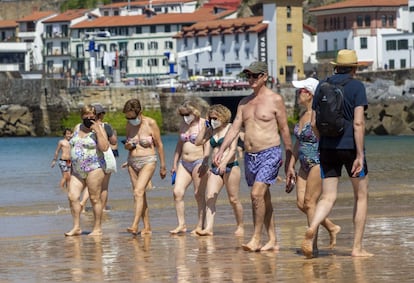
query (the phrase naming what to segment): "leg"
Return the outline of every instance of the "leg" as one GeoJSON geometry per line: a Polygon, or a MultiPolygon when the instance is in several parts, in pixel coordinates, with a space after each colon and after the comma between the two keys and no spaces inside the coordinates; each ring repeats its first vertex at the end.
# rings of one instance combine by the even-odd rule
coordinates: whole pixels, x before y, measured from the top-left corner
{"type": "MultiPolygon", "coordinates": [[[[145,193],[148,183],[151,179],[155,170],[156,162],[147,164],[137,172],[131,167],[128,168],[130,175],[131,181],[133,185],[133,189],[135,209],[135,213],[132,225],[126,230],[130,232],[136,234],[138,231],[139,221],[141,217],[147,215],[146,223],[145,224],[149,225],[148,208],[146,197],[146,193],[145,193]]],[[[150,229],[147,225],[146,229],[150,229]]],[[[150,232],[150,230],[145,232],[150,232]]]]}
{"type": "Polygon", "coordinates": [[[307,258],[311,258],[313,255],[313,249],[312,245],[313,243],[313,239],[320,223],[326,218],[327,218],[331,211],[336,200],[337,194],[337,189],[339,178],[337,177],[330,177],[322,180],[322,195],[316,207],[315,211],[314,216],[309,227],[306,232],[305,237],[302,243],[302,250],[304,254],[307,258]]]}
{"type": "MultiPolygon", "coordinates": [[[[265,223],[266,212],[266,205],[265,198],[266,190],[268,190],[269,185],[259,182],[254,182],[251,193],[252,209],[254,229],[253,235],[250,241],[246,244],[242,245],[243,249],[249,251],[258,251],[262,248],[261,243],[261,237],[263,224],[265,223]]],[[[268,226],[270,224],[268,220],[268,226]]]]}
{"type": "Polygon", "coordinates": [[[81,235],[82,232],[80,226],[80,220],[81,206],[79,201],[80,195],[82,191],[85,187],[85,183],[84,180],[79,179],[76,177],[72,175],[68,193],[68,197],[71,210],[71,212],[73,220],[73,227],[69,232],[65,233],[65,236],[74,236],[81,235]]]}
{"type": "Polygon", "coordinates": [[[194,195],[197,203],[198,209],[198,222],[196,228],[190,233],[196,233],[202,230],[203,230],[206,211],[206,198],[205,198],[208,175],[207,173],[202,176],[199,175],[199,172],[201,164],[198,164],[193,170],[192,174],[192,178],[194,187],[194,195]]]}
{"type": "Polygon", "coordinates": [[[271,200],[271,196],[269,188],[269,186],[265,194],[265,205],[266,209],[264,221],[264,225],[267,231],[268,236],[270,240],[259,250],[264,251],[273,250],[277,251],[279,248],[277,244],[275,228],[273,213],[273,208],[271,200]]]}
{"type": "Polygon", "coordinates": [[[87,185],[90,198],[90,201],[92,205],[94,216],[94,226],[92,231],[89,235],[93,236],[97,236],[102,235],[101,225],[102,211],[101,194],[102,182],[105,174],[103,169],[99,168],[89,173],[86,179],[86,183],[87,185]]]}
{"type": "Polygon", "coordinates": [[[352,183],[354,192],[354,209],[353,213],[354,231],[354,241],[352,251],[352,256],[357,257],[369,257],[374,255],[369,253],[362,248],[362,241],[366,222],[368,202],[368,176],[366,176],[362,178],[351,178],[352,183]]]}
{"type": "Polygon", "coordinates": [[[209,173],[207,184],[206,203],[206,225],[203,230],[197,231],[195,232],[201,236],[209,236],[213,235],[213,231],[214,219],[216,211],[216,204],[217,198],[222,188],[223,184],[223,180],[220,176],[213,174],[209,173]]]}
{"type": "MultiPolygon", "coordinates": [[[[307,177],[306,190],[304,200],[304,208],[307,215],[308,221],[308,225],[310,225],[314,216],[315,211],[317,202],[322,192],[322,181],[320,177],[320,166],[316,165],[311,168],[309,172],[307,177]]],[[[336,244],[336,236],[342,228],[335,224],[326,217],[320,224],[326,228],[330,235],[330,248],[334,248],[336,244]]],[[[317,237],[318,231],[316,231],[314,239],[313,248],[315,250],[317,250],[317,237]]]]}
{"type": "Polygon", "coordinates": [[[236,236],[242,236],[244,233],[243,212],[243,208],[240,199],[239,200],[240,180],[241,176],[240,171],[240,166],[235,166],[237,167],[233,167],[229,174],[224,175],[224,180],[226,187],[229,201],[233,209],[235,215],[237,226],[235,233],[236,236]]]}
{"type": "Polygon", "coordinates": [[[104,178],[102,182],[102,186],[101,197],[102,207],[104,211],[107,209],[107,203],[108,197],[109,183],[111,175],[111,173],[107,174],[106,172],[104,178]]]}
{"type": "Polygon", "coordinates": [[[81,208],[81,212],[85,212],[85,210],[86,204],[89,198],[89,195],[88,188],[86,188],[83,193],[82,198],[80,202],[81,208]]]}
{"type": "Polygon", "coordinates": [[[184,195],[187,188],[191,182],[191,176],[183,166],[180,163],[177,170],[176,180],[173,191],[174,199],[176,208],[176,212],[178,221],[178,225],[175,229],[170,231],[171,234],[176,234],[186,232],[185,216],[184,195]]]}

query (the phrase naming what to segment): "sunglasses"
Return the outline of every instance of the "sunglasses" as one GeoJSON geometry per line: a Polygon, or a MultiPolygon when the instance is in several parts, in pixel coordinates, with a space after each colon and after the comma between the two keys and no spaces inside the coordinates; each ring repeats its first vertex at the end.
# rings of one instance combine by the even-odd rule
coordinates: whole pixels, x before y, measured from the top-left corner
{"type": "Polygon", "coordinates": [[[209,117],[209,120],[217,120],[219,118],[215,117],[209,117]]]}
{"type": "Polygon", "coordinates": [[[246,78],[248,79],[252,79],[250,78],[256,79],[260,77],[263,73],[246,73],[246,78]]]}
{"type": "Polygon", "coordinates": [[[187,116],[191,115],[191,113],[180,113],[180,116],[187,116]]]}

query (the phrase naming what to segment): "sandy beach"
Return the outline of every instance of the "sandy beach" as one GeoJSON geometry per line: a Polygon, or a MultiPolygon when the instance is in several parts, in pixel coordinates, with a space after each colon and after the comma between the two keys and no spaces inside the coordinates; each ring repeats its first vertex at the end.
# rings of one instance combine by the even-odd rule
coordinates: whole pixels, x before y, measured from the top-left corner
{"type": "MultiPolygon", "coordinates": [[[[71,218],[67,208],[45,215],[3,217],[0,222],[2,233],[0,240],[2,255],[0,259],[0,282],[221,282],[412,282],[414,278],[412,270],[414,263],[414,233],[411,225],[414,212],[412,188],[391,192],[384,190],[371,193],[369,213],[364,244],[367,250],[375,254],[373,258],[352,258],[350,254],[352,242],[352,195],[343,188],[332,216],[336,223],[343,227],[338,237],[337,247],[333,250],[328,249],[329,240],[326,231],[320,228],[319,257],[308,260],[298,251],[306,228],[305,217],[295,208],[294,197],[283,192],[280,184],[272,187],[277,233],[280,248],[280,252],[262,252],[254,253],[243,251],[240,245],[250,238],[252,232],[251,211],[247,191],[242,194],[247,229],[244,237],[234,237],[235,222],[233,214],[227,202],[225,191],[220,195],[214,236],[203,237],[186,234],[173,236],[167,232],[177,224],[172,202],[167,204],[164,198],[155,198],[149,193],[151,223],[154,234],[147,236],[134,236],[125,232],[132,218],[132,201],[120,200],[112,202],[113,209],[104,215],[103,226],[104,235],[98,238],[85,235],[92,226],[92,212],[88,211],[82,215],[82,224],[85,234],[77,237],[64,237],[63,233],[71,227],[71,218]]],[[[195,220],[195,204],[189,190],[186,200],[186,216],[190,228],[195,220]]]]}

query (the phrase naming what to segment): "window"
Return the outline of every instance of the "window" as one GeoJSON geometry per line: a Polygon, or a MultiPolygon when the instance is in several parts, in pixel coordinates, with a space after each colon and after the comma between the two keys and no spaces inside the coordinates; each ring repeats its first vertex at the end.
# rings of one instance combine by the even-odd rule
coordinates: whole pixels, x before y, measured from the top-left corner
{"type": "Polygon", "coordinates": [[[134,45],[134,49],[137,50],[144,50],[145,46],[144,48],[144,43],[142,42],[136,42],[134,45]]]}
{"type": "Polygon", "coordinates": [[[292,24],[287,24],[287,32],[292,32],[292,24]]]}
{"type": "Polygon", "coordinates": [[[47,73],[52,73],[53,71],[53,60],[49,60],[48,62],[47,60],[47,73]]]}
{"type": "Polygon", "coordinates": [[[68,70],[69,64],[69,60],[63,60],[62,63],[63,68],[63,72],[67,72],[68,70]]]}
{"type": "Polygon", "coordinates": [[[68,37],[69,33],[68,29],[68,25],[63,25],[61,26],[62,32],[62,37],[68,37]]]}
{"type": "Polygon", "coordinates": [[[390,59],[389,62],[389,69],[394,69],[395,67],[395,61],[392,59],[390,59]]]}
{"type": "Polygon", "coordinates": [[[239,60],[239,49],[235,48],[237,49],[234,49],[235,55],[235,59],[238,60],[239,60]]]}
{"type": "Polygon", "coordinates": [[[84,45],[82,44],[78,44],[76,47],[76,56],[77,58],[84,57],[84,45]]]}
{"type": "Polygon", "coordinates": [[[148,59],[148,66],[158,66],[158,59],[156,58],[152,58],[148,59]]]}
{"type": "Polygon", "coordinates": [[[410,6],[409,9],[410,12],[414,12],[414,6],[410,6]]]}
{"type": "Polygon", "coordinates": [[[156,33],[156,25],[151,25],[150,28],[150,33],[156,33]]]}
{"type": "Polygon", "coordinates": [[[245,37],[246,42],[249,42],[249,33],[247,33],[246,32],[245,37]]]}
{"type": "Polygon", "coordinates": [[[394,18],[391,14],[390,16],[388,16],[389,27],[393,27],[394,25],[394,18]]]}
{"type": "Polygon", "coordinates": [[[137,59],[136,62],[136,67],[142,67],[143,66],[142,61],[142,59],[137,59]]]}
{"type": "Polygon", "coordinates": [[[365,37],[361,37],[360,40],[360,48],[363,49],[367,49],[368,47],[367,38],[365,37]]]}
{"type": "Polygon", "coordinates": [[[338,50],[339,49],[338,46],[338,39],[335,38],[333,42],[333,44],[334,50],[338,50]]]}
{"type": "Polygon", "coordinates": [[[164,31],[167,32],[171,32],[171,25],[167,24],[164,26],[164,31]]]}
{"type": "Polygon", "coordinates": [[[286,14],[287,18],[291,18],[291,6],[287,6],[286,9],[286,14]]]}
{"type": "Polygon", "coordinates": [[[69,43],[67,42],[61,42],[61,54],[67,55],[69,50],[69,43]]]}
{"type": "Polygon", "coordinates": [[[237,32],[235,35],[235,42],[238,43],[239,43],[239,35],[237,32]]]}
{"type": "Polygon", "coordinates": [[[138,34],[142,34],[142,27],[141,26],[137,26],[135,29],[135,33],[138,34]]]}
{"type": "Polygon", "coordinates": [[[408,50],[408,40],[404,39],[402,40],[398,40],[398,50],[408,50]]]}
{"type": "Polygon", "coordinates": [[[357,25],[358,27],[362,27],[363,25],[363,17],[361,16],[357,16],[357,25]]]}
{"type": "Polygon", "coordinates": [[[396,47],[396,41],[394,40],[387,40],[386,43],[386,48],[387,52],[389,50],[394,50],[398,49],[396,47]]]}
{"type": "Polygon", "coordinates": [[[173,42],[171,41],[165,41],[165,45],[164,48],[167,49],[173,49],[173,42]]]}
{"type": "Polygon", "coordinates": [[[46,55],[52,55],[53,51],[52,49],[53,45],[53,44],[52,42],[48,42],[46,45],[46,55]]]}
{"type": "Polygon", "coordinates": [[[324,42],[324,51],[327,52],[328,50],[328,40],[325,39],[324,42]]]}
{"type": "Polygon", "coordinates": [[[127,51],[127,44],[129,43],[125,42],[120,42],[119,45],[119,51],[123,52],[121,51],[127,51]]]}
{"type": "Polygon", "coordinates": [[[287,61],[291,62],[292,60],[292,48],[293,50],[292,46],[287,46],[286,51],[287,61]]]}
{"type": "Polygon", "coordinates": [[[148,50],[154,50],[158,49],[158,42],[152,41],[148,44],[148,50]]]}
{"type": "Polygon", "coordinates": [[[365,15],[364,22],[366,27],[370,27],[371,25],[371,19],[370,15],[365,15]]]}
{"type": "Polygon", "coordinates": [[[386,27],[387,25],[387,16],[386,15],[382,15],[381,18],[381,25],[382,27],[386,27]]]}
{"type": "Polygon", "coordinates": [[[199,45],[199,38],[197,37],[195,37],[195,46],[198,47],[199,45]]]}
{"type": "Polygon", "coordinates": [[[344,38],[343,41],[343,45],[344,49],[348,49],[347,46],[347,38],[344,38]]]}
{"type": "Polygon", "coordinates": [[[406,59],[401,59],[400,62],[400,68],[406,68],[406,59]]]}
{"type": "Polygon", "coordinates": [[[163,58],[165,59],[162,59],[162,66],[169,66],[169,63],[167,58],[163,58]]]}

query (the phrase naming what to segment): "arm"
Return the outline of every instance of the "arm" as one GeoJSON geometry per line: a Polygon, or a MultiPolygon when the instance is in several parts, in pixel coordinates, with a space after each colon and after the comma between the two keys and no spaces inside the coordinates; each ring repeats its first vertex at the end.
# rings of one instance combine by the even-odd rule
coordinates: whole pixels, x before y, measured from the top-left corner
{"type": "Polygon", "coordinates": [[[318,140],[320,139],[320,135],[316,125],[316,111],[314,110],[312,111],[311,120],[311,126],[314,133],[318,139],[318,140]]]}
{"type": "Polygon", "coordinates": [[[276,105],[278,110],[276,113],[276,117],[281,137],[283,141],[285,150],[285,156],[286,160],[285,165],[285,170],[286,176],[288,171],[288,166],[289,166],[292,153],[292,143],[289,128],[288,126],[286,110],[284,102],[282,97],[278,96],[276,100],[276,105]]]}
{"type": "Polygon", "coordinates": [[[354,136],[356,147],[356,158],[354,162],[351,170],[353,177],[357,177],[363,169],[364,161],[364,141],[365,127],[364,110],[364,106],[357,106],[354,110],[354,119],[353,124],[354,132],[354,136]]]}
{"type": "Polygon", "coordinates": [[[165,156],[163,145],[159,128],[155,121],[156,120],[150,119],[150,123],[149,123],[151,128],[154,142],[155,146],[157,149],[160,161],[160,176],[163,180],[164,179],[166,175],[166,171],[165,156]]]}
{"type": "Polygon", "coordinates": [[[197,137],[195,143],[195,145],[199,146],[205,144],[210,137],[211,139],[212,133],[213,135],[213,131],[211,128],[207,128],[205,123],[204,122],[197,137]]]}
{"type": "Polygon", "coordinates": [[[172,173],[176,171],[176,169],[177,165],[182,153],[182,149],[183,143],[180,138],[179,136],[178,139],[174,153],[173,158],[173,164],[171,170],[172,173]]]}
{"type": "Polygon", "coordinates": [[[92,123],[91,129],[94,131],[95,131],[97,139],[97,147],[100,151],[104,152],[108,150],[109,146],[108,138],[104,128],[102,124],[98,122],[92,121],[93,125],[92,123]]]}
{"type": "Polygon", "coordinates": [[[53,168],[55,166],[57,159],[59,155],[59,151],[60,151],[62,146],[62,142],[60,141],[59,140],[57,147],[55,151],[54,157],[52,161],[51,166],[53,168]]]}

